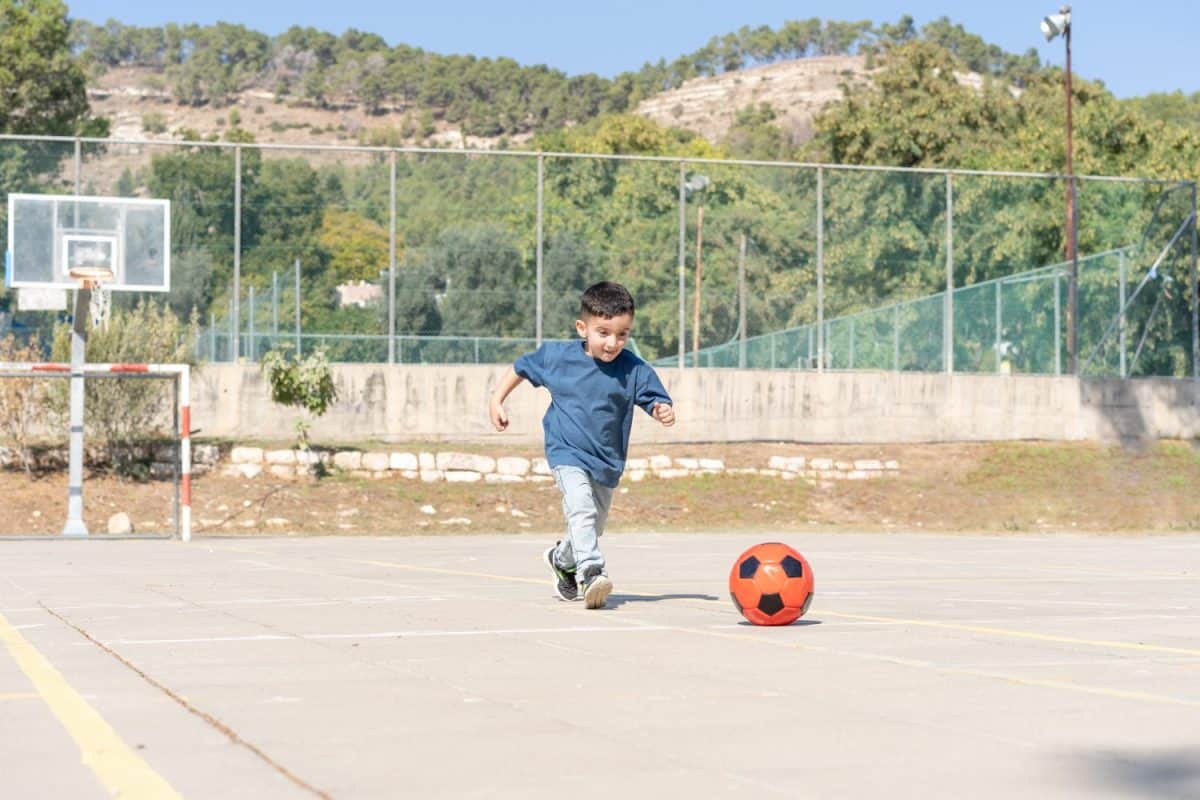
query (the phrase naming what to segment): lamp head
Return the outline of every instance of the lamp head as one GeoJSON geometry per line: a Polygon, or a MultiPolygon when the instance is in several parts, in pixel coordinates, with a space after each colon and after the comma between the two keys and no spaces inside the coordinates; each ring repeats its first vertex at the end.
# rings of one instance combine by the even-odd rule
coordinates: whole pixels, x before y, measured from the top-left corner
{"type": "Polygon", "coordinates": [[[685,188],[690,192],[700,191],[706,189],[711,183],[710,179],[704,175],[698,174],[692,176],[685,184],[685,188]]]}
{"type": "Polygon", "coordinates": [[[1043,18],[1040,27],[1047,41],[1050,41],[1059,35],[1065,34],[1069,28],[1070,24],[1070,11],[1065,9],[1062,13],[1049,15],[1043,18]]]}

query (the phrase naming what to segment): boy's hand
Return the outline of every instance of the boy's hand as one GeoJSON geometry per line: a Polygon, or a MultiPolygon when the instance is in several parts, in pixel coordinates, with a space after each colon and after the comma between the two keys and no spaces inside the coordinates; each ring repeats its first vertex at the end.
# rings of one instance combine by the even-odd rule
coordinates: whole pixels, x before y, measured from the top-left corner
{"type": "Polygon", "coordinates": [[[502,432],[508,427],[509,421],[502,404],[493,400],[489,405],[489,414],[490,420],[497,431],[502,432]]]}
{"type": "Polygon", "coordinates": [[[675,415],[672,406],[664,403],[660,403],[655,405],[652,411],[652,416],[663,425],[667,427],[672,426],[675,422],[675,415]]]}

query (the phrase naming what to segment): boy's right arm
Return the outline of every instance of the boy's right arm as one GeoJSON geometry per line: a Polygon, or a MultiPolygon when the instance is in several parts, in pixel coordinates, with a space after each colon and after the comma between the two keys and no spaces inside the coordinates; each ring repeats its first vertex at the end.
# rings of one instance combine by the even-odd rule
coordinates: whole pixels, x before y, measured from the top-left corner
{"type": "Polygon", "coordinates": [[[504,431],[509,423],[503,404],[508,395],[525,379],[516,373],[513,367],[509,366],[496,385],[489,404],[489,416],[490,420],[497,431],[504,431]]]}

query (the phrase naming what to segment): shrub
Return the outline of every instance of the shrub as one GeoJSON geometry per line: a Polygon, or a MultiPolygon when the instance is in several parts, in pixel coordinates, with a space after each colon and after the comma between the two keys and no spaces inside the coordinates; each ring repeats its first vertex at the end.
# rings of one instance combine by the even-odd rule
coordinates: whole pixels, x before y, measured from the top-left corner
{"type": "MultiPolygon", "coordinates": [[[[281,350],[272,350],[262,358],[261,369],[270,384],[272,401],[287,406],[301,408],[314,418],[322,416],[337,398],[337,391],[325,350],[320,348],[302,358],[290,357],[281,350]]],[[[298,447],[307,450],[309,446],[308,431],[311,427],[311,421],[303,418],[296,422],[298,447]]]]}
{"type": "Polygon", "coordinates": [[[167,129],[166,118],[162,112],[153,111],[142,114],[142,127],[148,133],[164,133],[167,129]]]}
{"type": "MultiPolygon", "coordinates": [[[[47,380],[43,379],[27,378],[0,378],[0,430],[15,446],[16,452],[26,473],[30,474],[34,461],[30,440],[34,427],[46,417],[47,380]]],[[[0,362],[33,362],[43,360],[40,348],[36,339],[23,346],[10,335],[0,340],[0,362]]]]}
{"type": "MultiPolygon", "coordinates": [[[[128,471],[134,444],[157,437],[170,436],[173,418],[172,393],[164,380],[88,379],[85,383],[85,430],[103,442],[111,460],[120,471],[128,471]]],[[[86,360],[90,363],[170,363],[195,365],[195,343],[198,331],[196,318],[184,324],[169,308],[142,299],[130,309],[113,308],[107,326],[90,329],[86,345],[86,360]]],[[[71,326],[65,322],[56,327],[52,352],[53,360],[64,362],[70,361],[71,326]]],[[[69,386],[62,380],[50,389],[50,410],[61,419],[68,415],[69,386]]]]}

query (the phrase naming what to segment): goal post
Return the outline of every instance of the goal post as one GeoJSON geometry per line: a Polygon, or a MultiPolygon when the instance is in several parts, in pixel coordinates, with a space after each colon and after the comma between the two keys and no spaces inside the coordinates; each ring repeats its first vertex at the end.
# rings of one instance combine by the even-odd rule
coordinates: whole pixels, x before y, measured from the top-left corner
{"type": "MultiPolygon", "coordinates": [[[[50,362],[0,362],[0,378],[29,378],[34,377],[100,379],[169,379],[174,386],[175,400],[173,404],[174,420],[174,434],[178,441],[177,472],[175,484],[175,534],[181,541],[188,542],[191,537],[191,455],[190,366],[185,364],[120,363],[114,364],[84,363],[79,373],[73,372],[71,364],[50,362]]],[[[72,470],[68,493],[70,497],[82,498],[82,470],[72,470]]]]}

